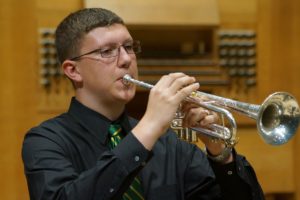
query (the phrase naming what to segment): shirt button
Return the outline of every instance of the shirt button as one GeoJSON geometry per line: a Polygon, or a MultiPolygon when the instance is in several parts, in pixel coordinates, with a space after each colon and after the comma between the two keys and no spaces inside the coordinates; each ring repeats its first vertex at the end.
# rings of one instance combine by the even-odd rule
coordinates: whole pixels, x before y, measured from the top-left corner
{"type": "Polygon", "coordinates": [[[114,191],[113,187],[112,189],[111,187],[109,190],[110,193],[113,193],[114,191]]]}
{"type": "Polygon", "coordinates": [[[227,172],[228,175],[232,175],[234,173],[230,170],[228,171],[227,172]]]}
{"type": "Polygon", "coordinates": [[[137,163],[140,159],[140,157],[139,156],[135,156],[134,159],[137,163]]]}

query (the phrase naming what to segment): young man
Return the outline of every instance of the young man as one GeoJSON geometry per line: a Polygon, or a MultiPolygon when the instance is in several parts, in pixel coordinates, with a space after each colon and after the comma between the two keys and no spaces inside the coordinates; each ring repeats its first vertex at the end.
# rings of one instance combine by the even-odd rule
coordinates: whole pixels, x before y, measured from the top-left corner
{"type": "MultiPolygon", "coordinates": [[[[263,199],[263,195],[253,170],[247,161],[233,151],[229,151],[224,145],[212,142],[209,138],[202,137],[211,158],[195,146],[177,139],[175,135],[168,127],[180,103],[190,94],[200,88],[193,78],[181,73],[175,73],[163,76],[151,90],[145,114],[139,122],[129,117],[125,110],[125,105],[134,97],[136,88],[131,84],[124,84],[122,78],[126,73],[138,79],[136,55],[140,50],[140,44],[132,38],[121,18],[109,10],[98,8],[80,10],[71,14],[61,22],[56,31],[56,44],[58,56],[65,74],[73,83],[75,90],[75,96],[71,101],[68,112],[44,122],[38,126],[31,129],[25,136],[22,153],[29,190],[31,199],[86,199],[152,199],[156,200],[175,199],[228,199],[232,200],[263,199]],[[109,132],[117,126],[116,130],[109,132]]],[[[185,109],[186,117],[184,121],[186,126],[198,124],[202,126],[206,126],[217,121],[216,115],[205,110],[188,105],[185,109]]]]}

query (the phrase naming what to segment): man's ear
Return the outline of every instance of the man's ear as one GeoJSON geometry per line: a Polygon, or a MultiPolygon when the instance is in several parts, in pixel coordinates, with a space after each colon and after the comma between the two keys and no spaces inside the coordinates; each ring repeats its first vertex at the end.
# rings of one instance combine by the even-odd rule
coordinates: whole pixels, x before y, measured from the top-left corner
{"type": "Polygon", "coordinates": [[[79,70],[78,71],[78,67],[76,67],[76,62],[74,61],[69,60],[65,60],[62,65],[62,69],[63,69],[65,75],[75,83],[79,83],[82,82],[82,77],[79,70]]]}

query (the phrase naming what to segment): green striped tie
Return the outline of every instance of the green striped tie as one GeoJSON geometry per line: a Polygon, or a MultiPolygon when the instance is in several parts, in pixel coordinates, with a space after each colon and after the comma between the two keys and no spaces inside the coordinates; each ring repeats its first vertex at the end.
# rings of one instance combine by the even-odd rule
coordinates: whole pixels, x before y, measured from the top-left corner
{"type": "MultiPolygon", "coordinates": [[[[123,195],[123,200],[144,200],[143,196],[142,195],[142,189],[141,184],[138,178],[136,177],[128,189],[123,195]]],[[[110,140],[109,145],[111,149],[112,149],[118,145],[118,144],[121,140],[123,136],[122,135],[122,130],[120,124],[111,124],[109,128],[110,140]]]]}

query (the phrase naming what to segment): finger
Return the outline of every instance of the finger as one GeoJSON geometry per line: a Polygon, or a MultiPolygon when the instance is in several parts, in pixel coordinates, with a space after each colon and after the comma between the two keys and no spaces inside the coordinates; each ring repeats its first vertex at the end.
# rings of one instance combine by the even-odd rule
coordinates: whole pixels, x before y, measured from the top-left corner
{"type": "Polygon", "coordinates": [[[182,73],[173,73],[171,74],[162,76],[160,79],[154,86],[151,90],[150,93],[150,97],[152,97],[157,100],[159,100],[156,98],[165,97],[163,98],[170,97],[175,94],[170,92],[169,88],[172,83],[173,83],[176,78],[181,78],[179,77],[186,76],[182,73]]]}
{"type": "MultiPolygon", "coordinates": [[[[170,88],[173,93],[176,93],[180,91],[184,92],[186,91],[181,89],[183,89],[192,84],[195,83],[196,79],[193,77],[191,77],[186,75],[175,79],[174,81],[170,86],[170,88]]],[[[188,92],[188,95],[192,93],[190,92],[193,92],[193,89],[192,91],[188,92]]],[[[197,89],[199,88],[198,86],[197,89]]]]}
{"type": "Polygon", "coordinates": [[[170,87],[170,85],[172,85],[175,80],[181,77],[186,76],[186,75],[180,72],[176,73],[171,73],[167,75],[165,75],[159,80],[155,86],[158,88],[162,88],[165,89],[170,87]]]}
{"type": "Polygon", "coordinates": [[[199,108],[199,105],[196,104],[192,102],[183,101],[181,104],[181,111],[184,112],[188,112],[190,109],[195,108],[199,108]]]}
{"type": "Polygon", "coordinates": [[[198,90],[199,86],[199,83],[193,83],[191,84],[186,86],[180,89],[178,88],[179,90],[176,92],[175,97],[176,98],[180,99],[180,101],[184,100],[184,98],[186,98],[188,96],[194,91],[198,90]]]}
{"type": "Polygon", "coordinates": [[[200,123],[208,114],[207,110],[203,109],[205,108],[197,107],[199,108],[192,108],[186,112],[186,113],[185,117],[183,121],[184,125],[189,127],[194,126],[192,127],[200,126],[200,123]]]}
{"type": "Polygon", "coordinates": [[[205,127],[206,126],[210,125],[211,124],[217,123],[218,121],[218,115],[214,114],[210,114],[205,117],[204,118],[200,123],[200,125],[205,127]]]}

